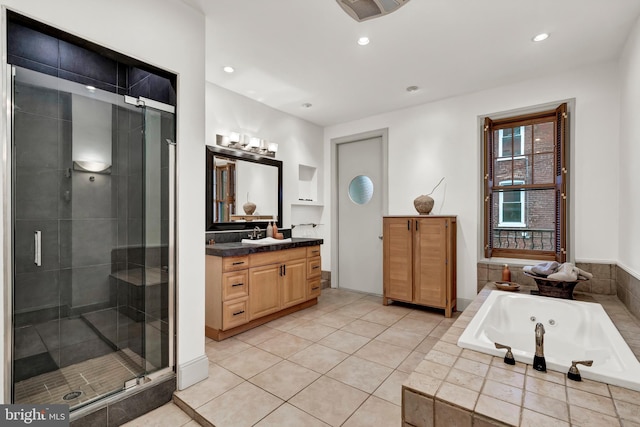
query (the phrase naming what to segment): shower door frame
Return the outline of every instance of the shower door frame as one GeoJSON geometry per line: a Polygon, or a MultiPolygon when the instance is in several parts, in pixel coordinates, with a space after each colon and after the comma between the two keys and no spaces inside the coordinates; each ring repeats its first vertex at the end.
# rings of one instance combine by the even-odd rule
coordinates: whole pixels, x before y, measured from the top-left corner
{"type": "MultiPolygon", "coordinates": [[[[14,66],[6,62],[6,48],[4,42],[0,50],[3,59],[2,64],[5,71],[1,84],[2,108],[0,124],[4,124],[4,131],[0,137],[0,177],[2,181],[1,190],[3,196],[1,217],[3,235],[2,244],[3,279],[2,304],[1,304],[4,337],[1,358],[4,366],[2,370],[4,391],[0,403],[13,403],[13,352],[14,348],[13,327],[13,288],[14,284],[13,269],[14,258],[13,247],[13,195],[12,134],[14,125],[13,104],[13,80],[15,73],[14,66]]],[[[169,269],[168,286],[168,366],[143,376],[148,379],[152,380],[175,374],[175,347],[176,279],[177,275],[176,254],[177,229],[176,224],[176,181],[177,175],[176,150],[176,142],[167,140],[169,159],[169,224],[168,263],[169,269]]],[[[145,381],[134,379],[123,383],[122,389],[114,394],[108,394],[75,409],[71,419],[91,410],[94,405],[117,400],[136,392],[145,381]]],[[[145,109],[149,108],[171,113],[176,116],[175,107],[145,98],[135,98],[124,95],[125,103],[132,104],[145,109]]],[[[3,34],[2,41],[6,41],[6,9],[2,8],[0,30],[3,34]]]]}

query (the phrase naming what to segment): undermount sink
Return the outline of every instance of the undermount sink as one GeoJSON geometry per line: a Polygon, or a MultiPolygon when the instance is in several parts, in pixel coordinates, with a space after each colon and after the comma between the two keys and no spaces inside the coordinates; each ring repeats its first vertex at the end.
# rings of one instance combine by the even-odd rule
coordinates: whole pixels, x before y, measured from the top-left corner
{"type": "Polygon", "coordinates": [[[253,239],[242,239],[241,243],[245,244],[262,245],[267,245],[287,243],[291,243],[291,238],[283,239],[276,239],[272,237],[266,237],[266,238],[251,240],[253,239]]]}

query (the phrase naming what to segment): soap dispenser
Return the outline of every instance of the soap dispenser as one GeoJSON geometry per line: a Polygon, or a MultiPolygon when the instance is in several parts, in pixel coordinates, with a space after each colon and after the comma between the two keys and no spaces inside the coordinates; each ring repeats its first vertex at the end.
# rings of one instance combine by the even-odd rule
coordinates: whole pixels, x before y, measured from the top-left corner
{"type": "Polygon", "coordinates": [[[273,237],[273,229],[272,222],[270,221],[267,227],[266,232],[266,237],[273,237]]]}
{"type": "Polygon", "coordinates": [[[504,264],[504,267],[502,273],[502,281],[506,282],[510,282],[511,280],[511,272],[510,272],[508,264],[504,264]]]}

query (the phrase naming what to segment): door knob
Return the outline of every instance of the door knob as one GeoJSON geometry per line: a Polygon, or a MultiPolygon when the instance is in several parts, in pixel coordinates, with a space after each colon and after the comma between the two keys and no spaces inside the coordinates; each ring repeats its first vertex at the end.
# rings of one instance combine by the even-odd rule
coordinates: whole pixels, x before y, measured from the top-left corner
{"type": "Polygon", "coordinates": [[[378,236],[380,240],[383,240],[383,235],[380,235],[378,236]]]}

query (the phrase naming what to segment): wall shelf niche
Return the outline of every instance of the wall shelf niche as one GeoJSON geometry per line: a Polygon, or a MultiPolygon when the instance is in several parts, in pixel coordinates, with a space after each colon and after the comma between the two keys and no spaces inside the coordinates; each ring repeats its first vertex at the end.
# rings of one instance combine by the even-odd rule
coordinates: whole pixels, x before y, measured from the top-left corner
{"type": "Polygon", "coordinates": [[[299,164],[298,187],[298,200],[292,204],[301,205],[316,206],[320,205],[318,198],[318,176],[317,167],[299,164]]]}

